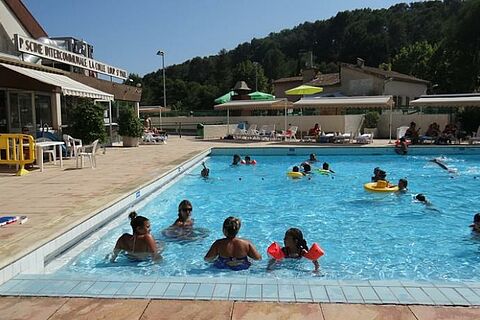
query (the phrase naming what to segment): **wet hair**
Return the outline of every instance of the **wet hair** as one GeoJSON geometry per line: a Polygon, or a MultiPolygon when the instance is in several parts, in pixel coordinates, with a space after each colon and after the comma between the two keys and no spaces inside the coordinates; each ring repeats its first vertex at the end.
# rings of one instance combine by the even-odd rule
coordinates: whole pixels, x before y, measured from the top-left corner
{"type": "Polygon", "coordinates": [[[208,177],[209,175],[209,170],[210,172],[209,168],[206,167],[205,162],[202,162],[203,169],[201,171],[201,176],[204,177],[208,177]]]}
{"type": "Polygon", "coordinates": [[[312,153],[311,155],[310,153],[310,161],[316,161],[317,159],[316,158],[316,154],[312,153]]]}
{"type": "Polygon", "coordinates": [[[375,167],[373,171],[374,174],[378,174],[376,173],[381,170],[380,167],[375,167]]]}
{"type": "Polygon", "coordinates": [[[322,165],[322,169],[325,170],[329,170],[329,164],[326,162],[325,161],[322,165]]]}
{"type": "Polygon", "coordinates": [[[251,157],[247,155],[247,157],[246,155],[244,159],[246,162],[250,162],[251,161],[251,157]]]}
{"type": "Polygon", "coordinates": [[[307,243],[303,236],[303,234],[301,230],[297,228],[291,228],[287,230],[285,234],[285,238],[289,236],[292,237],[296,244],[297,249],[301,250],[300,251],[304,250],[308,251],[308,248],[307,243]]]}
{"type": "Polygon", "coordinates": [[[399,182],[399,186],[401,182],[402,183],[403,183],[405,187],[405,189],[408,185],[408,181],[405,179],[400,179],[399,182]]]}
{"type": "Polygon", "coordinates": [[[237,234],[239,231],[241,226],[241,222],[238,218],[230,216],[231,217],[226,218],[223,224],[223,231],[224,235],[228,238],[234,238],[237,234]]]}
{"type": "Polygon", "coordinates": [[[294,166],[292,170],[294,172],[299,172],[299,167],[298,166],[294,166]]]}
{"type": "Polygon", "coordinates": [[[415,197],[415,199],[419,201],[424,202],[426,201],[426,197],[422,194],[417,194],[415,197]]]}
{"type": "Polygon", "coordinates": [[[241,161],[241,157],[237,154],[234,154],[233,159],[233,164],[237,164],[241,161]]]}
{"type": "Polygon", "coordinates": [[[303,168],[305,172],[309,172],[311,171],[311,167],[309,163],[307,162],[303,162],[301,165],[303,168]]]}
{"type": "Polygon", "coordinates": [[[480,223],[480,213],[478,213],[474,215],[473,222],[476,223],[480,223]]]}
{"type": "Polygon", "coordinates": [[[134,211],[133,211],[129,214],[130,224],[131,225],[133,234],[137,233],[136,232],[137,227],[144,227],[145,222],[150,220],[147,218],[142,216],[138,216],[136,212],[134,211]]]}
{"type": "Polygon", "coordinates": [[[185,199],[180,202],[178,206],[178,221],[183,221],[183,218],[181,214],[181,210],[186,207],[189,206],[187,207],[193,208],[193,207],[190,201],[185,199]]]}

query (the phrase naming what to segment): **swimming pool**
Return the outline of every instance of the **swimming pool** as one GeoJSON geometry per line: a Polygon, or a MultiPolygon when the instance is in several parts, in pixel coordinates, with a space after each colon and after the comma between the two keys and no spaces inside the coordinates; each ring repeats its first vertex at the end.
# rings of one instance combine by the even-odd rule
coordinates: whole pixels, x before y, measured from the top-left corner
{"type": "Polygon", "coordinates": [[[444,162],[457,170],[458,174],[450,174],[428,160],[439,154],[400,157],[393,155],[319,155],[319,161],[328,161],[337,173],[331,176],[315,174],[310,179],[292,180],[285,176],[290,167],[307,159],[303,156],[256,156],[257,166],[230,167],[231,156],[213,156],[206,162],[211,171],[211,179],[204,180],[199,177],[199,167],[166,190],[162,191],[140,209],[139,213],[151,219],[153,236],[165,243],[164,261],[159,264],[129,262],[126,257],[113,264],[104,258],[111,251],[118,236],[131,230],[125,214],[120,225],[114,228],[56,273],[62,275],[84,274],[100,277],[113,274],[131,279],[149,276],[214,277],[250,276],[283,279],[302,278],[309,279],[314,278],[342,280],[465,280],[478,281],[480,239],[472,235],[468,227],[477,209],[477,188],[480,181],[480,160],[475,155],[448,155],[444,162]],[[216,270],[202,260],[212,241],[222,236],[221,227],[224,219],[231,215],[238,217],[243,221],[239,236],[252,240],[264,257],[263,261],[254,263],[250,270],[235,273],[216,270]],[[327,252],[320,262],[322,271],[318,274],[312,274],[313,265],[308,261],[287,261],[271,272],[266,272],[266,249],[272,241],[282,241],[285,231],[291,227],[300,227],[309,243],[318,242],[327,252]],[[197,227],[208,230],[205,237],[189,242],[170,241],[160,236],[160,232],[176,219],[178,202],[188,198],[194,206],[193,216],[197,227]],[[410,191],[403,195],[370,193],[363,189],[363,183],[368,182],[376,165],[386,170],[391,181],[407,177],[410,191]],[[431,207],[412,201],[414,193],[424,193],[432,203],[431,207]]]}

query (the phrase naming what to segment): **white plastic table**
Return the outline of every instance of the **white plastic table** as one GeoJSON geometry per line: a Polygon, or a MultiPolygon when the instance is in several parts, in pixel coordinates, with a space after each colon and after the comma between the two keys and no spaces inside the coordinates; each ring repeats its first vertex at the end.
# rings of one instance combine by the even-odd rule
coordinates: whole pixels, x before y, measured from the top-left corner
{"type": "Polygon", "coordinates": [[[62,145],[65,145],[65,143],[60,141],[47,141],[43,142],[39,142],[35,144],[36,148],[37,158],[38,163],[40,167],[40,170],[42,173],[44,168],[43,163],[43,157],[44,149],[45,149],[52,146],[57,146],[58,148],[58,153],[60,156],[60,167],[63,168],[63,166],[62,145]]]}

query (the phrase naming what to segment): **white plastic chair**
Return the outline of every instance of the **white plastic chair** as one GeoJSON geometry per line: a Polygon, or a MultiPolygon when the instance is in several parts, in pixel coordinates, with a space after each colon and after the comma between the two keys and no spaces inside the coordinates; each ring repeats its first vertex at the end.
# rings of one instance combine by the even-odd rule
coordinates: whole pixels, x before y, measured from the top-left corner
{"type": "Polygon", "coordinates": [[[65,142],[67,152],[67,156],[69,154],[70,158],[75,157],[79,149],[82,148],[82,140],[71,137],[70,135],[64,134],[63,137],[64,142],[65,142]]]}
{"type": "Polygon", "coordinates": [[[468,139],[468,143],[471,144],[473,144],[475,142],[480,142],[480,126],[479,126],[476,133],[475,134],[474,132],[472,137],[468,139]]]}
{"type": "Polygon", "coordinates": [[[398,140],[403,137],[404,137],[406,132],[409,128],[409,126],[402,126],[397,128],[397,132],[396,136],[397,140],[398,140]]]}
{"type": "MultiPolygon", "coordinates": [[[[49,162],[53,162],[56,166],[56,153],[55,146],[52,146],[51,148],[43,150],[43,153],[48,155],[49,162]]],[[[42,137],[43,138],[38,138],[37,137],[36,142],[47,142],[52,141],[51,139],[42,137]]]]}
{"type": "Polygon", "coordinates": [[[79,168],[78,164],[80,159],[82,169],[84,166],[84,158],[88,158],[90,162],[91,168],[96,168],[96,153],[99,147],[99,139],[97,139],[90,145],[84,146],[77,152],[76,159],[76,167],[79,168]]]}

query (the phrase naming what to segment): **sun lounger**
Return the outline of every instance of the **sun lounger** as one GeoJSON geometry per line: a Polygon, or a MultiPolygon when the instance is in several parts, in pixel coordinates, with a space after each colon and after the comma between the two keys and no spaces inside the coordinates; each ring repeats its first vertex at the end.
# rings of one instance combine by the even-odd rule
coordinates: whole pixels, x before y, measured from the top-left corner
{"type": "Polygon", "coordinates": [[[359,144],[364,144],[373,143],[373,133],[365,133],[360,135],[355,138],[355,142],[359,144]]]}

